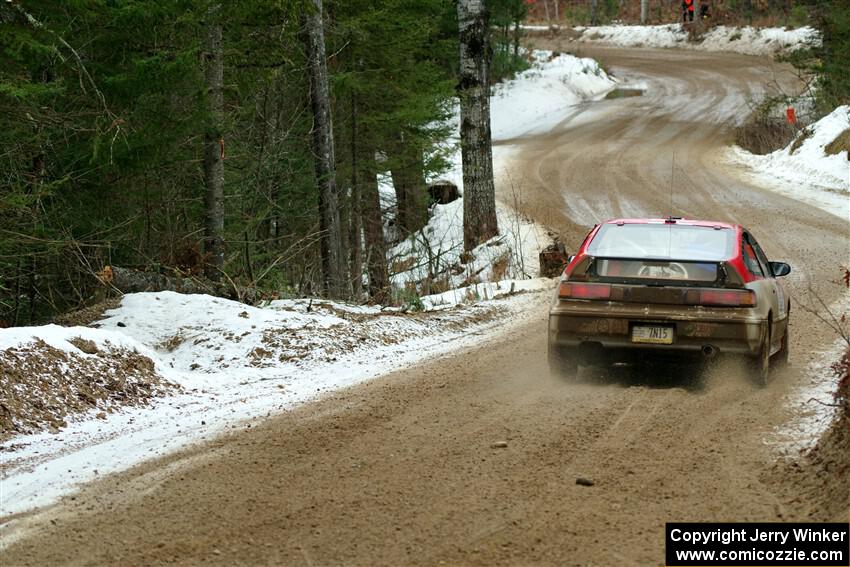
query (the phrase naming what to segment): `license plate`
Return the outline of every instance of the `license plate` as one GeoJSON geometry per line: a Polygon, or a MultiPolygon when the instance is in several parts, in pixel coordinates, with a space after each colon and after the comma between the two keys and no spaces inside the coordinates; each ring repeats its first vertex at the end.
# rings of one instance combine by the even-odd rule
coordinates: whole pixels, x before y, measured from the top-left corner
{"type": "Polygon", "coordinates": [[[673,328],[661,326],[633,326],[631,338],[633,343],[666,344],[673,344],[673,328]]]}

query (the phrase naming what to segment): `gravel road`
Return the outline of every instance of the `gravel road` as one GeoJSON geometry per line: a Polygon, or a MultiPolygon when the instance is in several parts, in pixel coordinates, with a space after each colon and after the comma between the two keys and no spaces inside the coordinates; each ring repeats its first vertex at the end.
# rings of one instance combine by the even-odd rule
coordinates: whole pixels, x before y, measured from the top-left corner
{"type": "MultiPolygon", "coordinates": [[[[814,317],[792,306],[792,364],[766,389],[755,388],[733,364],[706,369],[663,367],[608,372],[585,371],[579,383],[565,384],[550,377],[545,364],[546,296],[539,296],[539,316],[491,343],[359,385],[211,442],[96,482],[53,508],[18,518],[6,529],[2,565],[162,565],[170,563],[224,565],[662,565],[665,521],[767,521],[827,519],[818,501],[803,494],[775,467],[776,452],[765,440],[790,417],[782,398],[799,382],[813,353],[835,340],[814,317]],[[578,477],[591,480],[592,486],[575,484],[578,477]]],[[[509,178],[521,191],[523,211],[552,226],[574,247],[593,222],[614,216],[664,215],[669,211],[671,162],[675,154],[674,213],[682,215],[740,222],[752,229],[771,258],[790,262],[796,271],[786,280],[791,293],[803,301],[810,282],[828,303],[838,299],[838,266],[848,262],[848,221],[743,182],[717,160],[718,150],[729,141],[733,124],[747,113],[749,99],[778,85],[793,86],[792,75],[765,59],[724,54],[584,47],[581,54],[596,57],[620,78],[648,88],[643,96],[588,103],[549,134],[514,140],[518,154],[509,178]]],[[[538,38],[537,47],[565,48],[538,38]]],[[[508,183],[503,179],[500,195],[509,200],[508,183]]]]}

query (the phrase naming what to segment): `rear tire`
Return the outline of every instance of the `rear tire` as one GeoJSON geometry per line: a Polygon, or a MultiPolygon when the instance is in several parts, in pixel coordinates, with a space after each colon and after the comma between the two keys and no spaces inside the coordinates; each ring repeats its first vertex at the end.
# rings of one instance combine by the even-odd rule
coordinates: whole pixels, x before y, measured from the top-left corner
{"type": "Polygon", "coordinates": [[[561,347],[550,345],[548,347],[548,359],[550,372],[555,376],[565,380],[574,380],[578,374],[578,349],[574,347],[561,347]]]}
{"type": "Polygon", "coordinates": [[[765,387],[769,384],[770,370],[770,332],[768,329],[768,334],[761,346],[759,353],[755,358],[751,358],[749,362],[752,372],[752,379],[759,387],[765,387]]]}
{"type": "Polygon", "coordinates": [[[774,356],[777,365],[781,367],[788,366],[789,364],[790,347],[789,342],[789,329],[787,321],[784,335],[782,339],[780,350],[774,356]]]}

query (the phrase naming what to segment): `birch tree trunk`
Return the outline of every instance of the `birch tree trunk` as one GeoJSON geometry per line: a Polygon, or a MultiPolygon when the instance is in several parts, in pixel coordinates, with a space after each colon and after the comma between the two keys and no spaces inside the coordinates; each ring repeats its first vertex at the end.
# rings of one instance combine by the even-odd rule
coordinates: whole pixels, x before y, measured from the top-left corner
{"type": "Polygon", "coordinates": [[[311,92],[311,104],[314,121],[312,132],[312,139],[317,183],[319,190],[319,198],[323,287],[326,294],[332,298],[343,298],[346,294],[346,279],[345,258],[343,257],[339,208],[339,198],[335,175],[334,145],[325,52],[325,46],[322,13],[322,0],[305,0],[307,45],[311,92]]]}
{"type": "Polygon", "coordinates": [[[205,275],[214,282],[220,279],[224,264],[224,245],[223,241],[224,219],[224,198],[223,194],[224,176],[223,160],[224,146],[222,128],[223,100],[222,90],[223,82],[222,32],[221,19],[221,4],[217,2],[211,4],[207,12],[205,52],[204,53],[208,119],[204,135],[203,172],[205,191],[205,217],[204,250],[207,256],[205,275]]]}
{"type": "Polygon", "coordinates": [[[648,20],[649,0],[641,0],[641,5],[640,20],[641,24],[646,24],[648,20]]]}
{"type": "Polygon", "coordinates": [[[468,251],[498,234],[492,159],[489,89],[489,67],[491,52],[489,41],[489,23],[484,0],[457,0],[460,46],[460,80],[459,84],[461,149],[464,189],[464,249],[468,251]]]}

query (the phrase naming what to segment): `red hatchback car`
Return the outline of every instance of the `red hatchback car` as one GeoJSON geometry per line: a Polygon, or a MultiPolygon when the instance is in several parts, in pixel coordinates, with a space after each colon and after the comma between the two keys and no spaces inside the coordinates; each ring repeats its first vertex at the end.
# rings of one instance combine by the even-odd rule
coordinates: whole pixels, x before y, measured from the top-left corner
{"type": "Polygon", "coordinates": [[[635,359],[635,355],[656,354],[693,355],[708,359],[720,354],[744,355],[753,365],[756,382],[766,384],[771,360],[787,362],[790,300],[777,278],[791,273],[789,264],[769,261],[751,233],[739,225],[672,217],[665,219],[615,219],[594,226],[565,268],[549,313],[548,340],[549,364],[555,372],[567,376],[575,374],[580,364],[635,359]]]}

